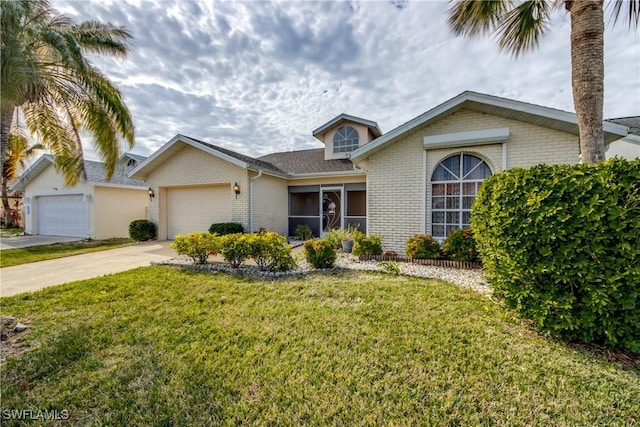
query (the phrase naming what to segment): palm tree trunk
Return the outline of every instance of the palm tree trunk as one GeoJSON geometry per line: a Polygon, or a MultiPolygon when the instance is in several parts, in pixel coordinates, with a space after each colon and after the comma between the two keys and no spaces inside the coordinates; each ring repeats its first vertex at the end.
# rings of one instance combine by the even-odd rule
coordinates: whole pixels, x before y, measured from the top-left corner
{"type": "Polygon", "coordinates": [[[8,190],[7,186],[8,184],[6,180],[2,177],[1,189],[1,193],[2,203],[4,218],[4,226],[8,228],[13,228],[17,225],[14,224],[14,217],[12,214],[10,205],[8,199],[8,190]]]}
{"type": "Polygon", "coordinates": [[[0,179],[0,183],[1,191],[0,195],[2,202],[3,211],[5,219],[5,224],[8,228],[12,222],[11,210],[8,198],[8,183],[4,175],[6,158],[9,147],[9,141],[12,117],[13,117],[13,108],[5,107],[0,112],[0,170],[2,172],[0,179]]]}
{"type": "Polygon", "coordinates": [[[574,103],[579,129],[581,163],[596,163],[604,160],[603,115],[604,81],[604,33],[603,0],[574,0],[565,4],[570,11],[571,21],[571,50],[572,84],[574,103]]]}

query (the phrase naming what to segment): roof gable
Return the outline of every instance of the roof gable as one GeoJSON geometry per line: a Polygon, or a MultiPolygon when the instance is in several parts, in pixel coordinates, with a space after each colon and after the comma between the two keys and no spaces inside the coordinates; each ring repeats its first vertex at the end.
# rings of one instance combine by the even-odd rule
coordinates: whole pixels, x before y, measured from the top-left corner
{"type": "MultiPolygon", "coordinates": [[[[357,162],[393,144],[398,138],[420,126],[431,124],[463,108],[487,114],[534,124],[577,135],[579,134],[576,115],[573,113],[518,101],[470,91],[466,91],[390,131],[378,138],[354,151],[350,158],[357,162]]],[[[603,121],[605,144],[627,135],[626,127],[603,121]]]]}
{"type": "Polygon", "coordinates": [[[360,124],[366,126],[373,135],[375,139],[376,138],[382,135],[382,131],[376,122],[342,113],[320,127],[313,131],[313,136],[321,140],[321,136],[331,129],[340,125],[345,122],[354,123],[360,124]]]}
{"type": "Polygon", "coordinates": [[[168,159],[185,145],[201,150],[213,156],[229,162],[241,168],[255,170],[261,170],[266,173],[270,173],[279,176],[286,176],[286,172],[265,161],[257,159],[202,141],[179,134],[177,134],[143,162],[130,172],[129,176],[133,178],[142,179],[146,179],[149,173],[151,172],[168,159]]]}

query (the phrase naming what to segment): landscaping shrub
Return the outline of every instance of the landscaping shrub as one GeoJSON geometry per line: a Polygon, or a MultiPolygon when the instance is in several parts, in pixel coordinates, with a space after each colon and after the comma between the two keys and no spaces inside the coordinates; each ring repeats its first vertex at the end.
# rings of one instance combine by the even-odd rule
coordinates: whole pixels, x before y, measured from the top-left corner
{"type": "Polygon", "coordinates": [[[304,241],[308,240],[313,238],[313,232],[311,228],[307,225],[305,224],[299,224],[296,228],[294,232],[294,236],[297,240],[304,241]]]}
{"type": "Polygon", "coordinates": [[[220,235],[220,236],[230,234],[243,233],[244,231],[242,224],[234,222],[227,223],[216,223],[211,225],[209,229],[209,233],[220,235]]]}
{"type": "Polygon", "coordinates": [[[440,257],[440,244],[432,236],[425,234],[417,234],[408,239],[405,247],[405,251],[408,257],[415,259],[436,259],[440,257]]]}
{"type": "Polygon", "coordinates": [[[240,233],[230,234],[218,237],[219,241],[218,249],[223,258],[230,264],[232,268],[238,268],[251,254],[251,243],[250,245],[251,236],[240,233]]]}
{"type": "Polygon", "coordinates": [[[354,244],[352,253],[355,255],[382,255],[382,236],[378,234],[375,234],[368,236],[361,232],[356,232],[354,235],[354,244]]]}
{"type": "Polygon", "coordinates": [[[265,271],[288,271],[294,269],[297,265],[291,254],[291,247],[288,243],[285,237],[272,232],[266,233],[250,234],[245,236],[248,242],[250,249],[249,257],[255,261],[260,270],[265,271]]]}
{"type": "Polygon", "coordinates": [[[487,278],[494,288],[494,294],[549,333],[571,339],[608,345],[640,353],[640,159],[632,162],[620,159],[614,159],[595,165],[558,166],[539,165],[529,169],[513,169],[496,175],[484,181],[473,207],[472,224],[487,278]]]}
{"type": "Polygon", "coordinates": [[[152,222],[148,220],[144,219],[135,220],[130,223],[128,229],[130,238],[138,242],[152,240],[156,238],[156,225],[152,222]]]}
{"type": "Polygon", "coordinates": [[[329,241],[322,239],[316,239],[312,240],[307,240],[304,244],[305,254],[305,258],[307,262],[317,269],[324,268],[332,268],[335,263],[337,255],[336,250],[329,241]]]}
{"type": "Polygon", "coordinates": [[[480,260],[477,252],[476,243],[473,232],[471,228],[464,228],[462,229],[457,229],[450,233],[443,243],[443,248],[445,253],[448,258],[456,261],[469,262],[476,262],[480,260]]]}
{"type": "Polygon", "coordinates": [[[170,247],[175,250],[178,254],[188,256],[197,264],[203,264],[206,262],[210,252],[218,250],[219,244],[219,237],[206,232],[202,233],[191,233],[187,236],[179,234],[175,236],[175,240],[171,243],[170,247]]]}

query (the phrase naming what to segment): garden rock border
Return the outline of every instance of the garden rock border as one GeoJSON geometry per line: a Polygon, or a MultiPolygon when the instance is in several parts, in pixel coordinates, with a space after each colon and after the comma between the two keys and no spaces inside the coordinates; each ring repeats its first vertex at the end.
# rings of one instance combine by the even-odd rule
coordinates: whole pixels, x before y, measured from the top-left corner
{"type": "MultiPolygon", "coordinates": [[[[380,272],[387,272],[383,266],[379,265],[379,260],[361,259],[355,255],[339,252],[336,260],[335,267],[331,269],[314,269],[303,259],[297,259],[299,268],[285,272],[274,272],[262,271],[252,265],[243,265],[238,268],[231,268],[228,264],[216,262],[199,265],[193,263],[191,259],[185,256],[179,256],[166,261],[151,264],[175,266],[197,271],[214,271],[235,274],[242,274],[266,278],[273,278],[299,276],[314,273],[334,273],[338,271],[347,269],[380,272]]],[[[462,288],[470,289],[482,295],[491,295],[491,288],[487,283],[481,269],[474,267],[465,269],[424,263],[405,262],[399,261],[398,265],[402,275],[425,278],[440,279],[456,285],[462,288]]],[[[420,260],[424,261],[434,261],[432,260],[420,260]]]]}

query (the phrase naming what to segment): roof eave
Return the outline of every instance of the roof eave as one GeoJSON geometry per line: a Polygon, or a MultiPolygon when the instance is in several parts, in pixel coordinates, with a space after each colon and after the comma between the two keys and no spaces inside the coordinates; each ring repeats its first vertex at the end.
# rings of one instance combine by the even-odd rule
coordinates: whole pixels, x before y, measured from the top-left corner
{"type": "Polygon", "coordinates": [[[25,191],[26,187],[29,183],[43,172],[49,165],[54,164],[54,157],[49,154],[44,154],[39,158],[24,172],[21,175],[8,189],[12,192],[21,191],[25,191]],[[49,162],[49,164],[44,163],[45,160],[49,162]]]}
{"type": "MultiPolygon", "coordinates": [[[[577,118],[574,113],[502,98],[470,91],[465,91],[459,95],[439,105],[394,129],[386,134],[352,152],[351,157],[352,161],[357,163],[369,156],[383,149],[394,139],[417,127],[436,120],[443,115],[461,108],[467,103],[478,103],[540,117],[550,120],[560,121],[575,125],[575,134],[577,134],[577,118]]],[[[628,135],[628,130],[625,126],[603,121],[603,128],[605,144],[628,135]]]]}
{"type": "Polygon", "coordinates": [[[372,132],[377,137],[382,135],[382,131],[377,123],[373,121],[342,113],[323,125],[313,131],[311,135],[317,138],[326,132],[330,128],[342,121],[349,121],[361,124],[367,126],[372,132]]]}
{"type": "Polygon", "coordinates": [[[366,176],[366,172],[362,170],[355,170],[351,171],[346,171],[324,172],[313,173],[297,174],[293,174],[289,175],[288,179],[293,180],[297,179],[316,178],[328,177],[349,176],[359,176],[361,175],[366,176]]]}

